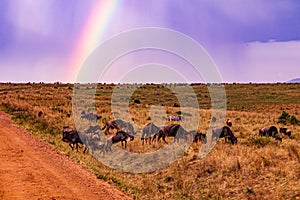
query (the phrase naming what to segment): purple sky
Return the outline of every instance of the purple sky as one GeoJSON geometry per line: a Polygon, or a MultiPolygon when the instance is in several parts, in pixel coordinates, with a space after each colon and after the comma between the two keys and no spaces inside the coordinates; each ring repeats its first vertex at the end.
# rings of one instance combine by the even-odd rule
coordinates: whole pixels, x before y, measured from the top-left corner
{"type": "MultiPolygon", "coordinates": [[[[135,0],[119,1],[117,8],[102,38],[99,38],[98,44],[114,35],[134,28],[147,27],[160,27],[172,29],[185,34],[194,39],[205,48],[216,64],[224,82],[283,82],[300,76],[300,2],[296,0],[253,0],[249,1],[231,0],[149,0],[145,1],[135,0]]],[[[37,82],[41,81],[48,82],[60,81],[65,82],[75,81],[77,77],[70,78],[68,65],[83,28],[96,1],[87,0],[83,1],[79,0],[62,1],[58,0],[0,0],[0,82],[37,82]]],[[[109,82],[118,81],[112,76],[105,79],[109,82]]],[[[130,56],[131,60],[139,59],[145,56],[130,56]]],[[[159,61],[169,57],[162,53],[159,61]]],[[[186,74],[191,69],[187,66],[183,65],[186,74]]],[[[150,55],[144,62],[151,63],[150,55]]],[[[144,64],[139,60],[132,63],[144,64]]],[[[198,82],[192,78],[192,82],[198,82]]],[[[171,81],[169,77],[166,81],[171,81]]]]}

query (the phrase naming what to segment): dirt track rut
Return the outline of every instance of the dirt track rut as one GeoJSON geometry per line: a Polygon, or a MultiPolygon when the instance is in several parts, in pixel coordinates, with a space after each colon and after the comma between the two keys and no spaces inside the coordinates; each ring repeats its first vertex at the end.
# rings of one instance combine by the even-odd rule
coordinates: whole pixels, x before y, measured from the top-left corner
{"type": "Polygon", "coordinates": [[[132,199],[114,187],[103,181],[98,179],[85,168],[75,163],[66,156],[56,151],[54,148],[15,125],[10,118],[11,117],[0,110],[0,187],[0,199],[53,199],[105,199],[132,199]]]}

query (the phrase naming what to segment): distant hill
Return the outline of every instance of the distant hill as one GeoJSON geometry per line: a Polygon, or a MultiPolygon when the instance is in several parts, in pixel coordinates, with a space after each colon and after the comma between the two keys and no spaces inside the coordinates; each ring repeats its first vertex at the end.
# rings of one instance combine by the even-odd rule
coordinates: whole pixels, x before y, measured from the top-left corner
{"type": "Polygon", "coordinates": [[[300,78],[296,78],[296,79],[289,80],[288,83],[300,83],[300,78]]]}

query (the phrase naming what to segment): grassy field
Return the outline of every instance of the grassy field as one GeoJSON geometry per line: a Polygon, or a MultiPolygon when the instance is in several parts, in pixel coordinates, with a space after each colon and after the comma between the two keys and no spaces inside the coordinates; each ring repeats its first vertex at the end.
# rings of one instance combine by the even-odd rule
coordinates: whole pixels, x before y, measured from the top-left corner
{"type": "MultiPolygon", "coordinates": [[[[121,172],[107,167],[88,154],[72,151],[67,144],[61,141],[61,132],[64,125],[75,127],[72,106],[72,101],[74,85],[70,84],[4,84],[0,85],[0,101],[1,109],[12,115],[16,122],[36,136],[52,145],[61,152],[67,155],[93,172],[99,178],[110,182],[137,199],[277,199],[300,199],[300,124],[291,124],[289,120],[285,124],[278,124],[278,119],[284,111],[295,118],[300,120],[300,84],[225,84],[227,106],[226,117],[231,119],[233,123],[232,130],[238,138],[238,145],[231,145],[221,140],[205,158],[201,159],[198,156],[201,144],[192,144],[186,153],[179,159],[166,168],[149,173],[134,174],[121,172]],[[279,143],[273,138],[262,138],[258,136],[258,130],[263,127],[273,125],[279,127],[287,127],[292,130],[292,137],[283,136],[283,142],[279,143]]],[[[140,127],[150,121],[150,113],[162,116],[161,120],[166,121],[167,115],[181,115],[188,117],[181,107],[175,93],[162,85],[148,84],[138,87],[130,98],[122,97],[124,101],[129,101],[129,115],[134,122],[135,130],[141,132],[140,127]]],[[[95,87],[91,85],[80,85],[87,93],[95,98],[96,113],[103,115],[99,126],[116,116],[123,114],[120,112],[111,110],[111,105],[119,102],[111,102],[112,94],[119,85],[107,84],[100,84],[95,87]]],[[[200,105],[196,112],[200,112],[199,131],[206,132],[211,120],[211,100],[206,84],[193,84],[192,86],[200,105]]],[[[134,141],[128,143],[128,151],[142,153],[154,151],[164,146],[162,142],[158,144],[143,145],[137,137],[134,141]]],[[[184,92],[184,85],[168,85],[178,92],[184,92]]],[[[125,85],[129,88],[134,85],[125,85]]]]}

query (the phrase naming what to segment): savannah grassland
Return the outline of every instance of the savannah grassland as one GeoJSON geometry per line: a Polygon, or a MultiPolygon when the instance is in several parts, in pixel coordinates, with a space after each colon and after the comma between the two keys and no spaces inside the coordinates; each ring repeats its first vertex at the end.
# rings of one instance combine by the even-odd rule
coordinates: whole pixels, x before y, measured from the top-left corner
{"type": "MultiPolygon", "coordinates": [[[[72,98],[74,85],[70,84],[6,84],[2,83],[0,87],[0,103],[1,109],[11,114],[15,122],[54,147],[61,152],[87,168],[99,178],[113,184],[136,199],[300,199],[300,125],[285,124],[278,124],[278,118],[284,111],[300,120],[300,84],[225,84],[227,106],[226,117],[231,119],[233,123],[232,130],[238,138],[238,145],[233,145],[226,143],[221,139],[209,154],[201,160],[198,156],[201,144],[193,144],[183,156],[168,167],[151,173],[139,174],[123,173],[105,166],[88,154],[71,150],[67,144],[61,141],[61,135],[62,127],[66,125],[74,128],[74,119],[72,113],[72,98]],[[259,138],[258,133],[259,128],[274,125],[278,127],[287,127],[292,130],[292,137],[283,136],[283,142],[279,143],[272,138],[259,138]]],[[[166,115],[177,115],[181,110],[178,100],[172,92],[161,85],[148,84],[140,87],[136,90],[130,100],[130,116],[135,123],[136,130],[141,131],[137,126],[142,126],[150,121],[149,112],[151,105],[163,105],[166,111],[166,115]]],[[[99,123],[102,128],[104,121],[112,120],[111,105],[111,92],[119,85],[105,84],[99,84],[96,89],[95,100],[96,111],[103,116],[99,123]]],[[[197,95],[200,115],[199,131],[205,132],[209,125],[211,117],[211,101],[206,85],[197,84],[192,86],[197,95]]],[[[156,150],[163,146],[163,143],[147,145],[143,146],[139,138],[135,138],[135,140],[128,143],[128,151],[138,152],[142,153],[156,150]]],[[[88,85],[81,85],[87,90],[95,91],[88,85]]],[[[183,87],[176,84],[177,88],[183,87]]]]}

